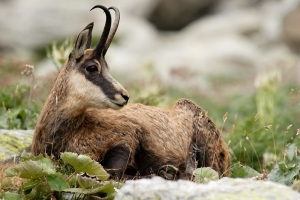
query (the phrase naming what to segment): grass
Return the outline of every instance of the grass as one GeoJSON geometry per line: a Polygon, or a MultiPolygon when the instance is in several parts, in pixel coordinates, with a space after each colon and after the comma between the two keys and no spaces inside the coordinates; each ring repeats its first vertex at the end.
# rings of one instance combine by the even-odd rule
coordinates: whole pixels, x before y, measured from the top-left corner
{"type": "MultiPolygon", "coordinates": [[[[34,84],[34,78],[32,77],[30,78],[31,85],[26,85],[22,84],[10,85],[5,86],[5,83],[0,93],[0,100],[2,105],[2,109],[0,111],[0,129],[33,129],[35,125],[40,108],[39,106],[32,101],[32,95],[34,84]]],[[[28,75],[31,76],[33,75],[28,75]]]]}
{"type": "MultiPolygon", "coordinates": [[[[253,177],[256,171],[265,175],[270,174],[271,180],[288,185],[299,179],[300,160],[298,147],[300,143],[299,137],[300,133],[300,89],[296,80],[291,77],[291,71],[283,71],[271,69],[260,74],[255,81],[255,86],[250,94],[230,93],[222,92],[225,86],[243,84],[244,80],[238,79],[233,81],[227,77],[218,78],[211,77],[212,86],[219,92],[216,93],[208,93],[197,88],[181,89],[163,85],[151,66],[144,69],[154,76],[132,82],[128,80],[123,80],[117,74],[113,74],[131,94],[131,102],[163,107],[172,107],[178,98],[189,98],[206,110],[211,118],[220,128],[231,151],[232,161],[232,177],[253,177]]],[[[33,129],[42,106],[53,84],[55,75],[46,79],[42,82],[34,77],[34,71],[30,71],[30,67],[24,68],[28,71],[21,74],[26,62],[18,62],[0,58],[0,81],[2,88],[0,92],[0,100],[2,107],[0,111],[0,129],[33,129]]],[[[19,192],[24,180],[17,177],[5,177],[4,172],[9,166],[1,164],[0,169],[1,182],[0,193],[4,191],[19,192]]],[[[48,52],[57,66],[61,65],[69,48],[67,43],[63,43],[64,47],[55,45],[48,52]]]]}

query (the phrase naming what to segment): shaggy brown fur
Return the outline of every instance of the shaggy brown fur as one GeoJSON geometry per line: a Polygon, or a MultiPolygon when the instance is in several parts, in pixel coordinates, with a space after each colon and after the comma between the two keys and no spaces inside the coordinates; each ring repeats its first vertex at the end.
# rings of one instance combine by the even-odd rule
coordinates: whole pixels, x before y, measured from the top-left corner
{"type": "Polygon", "coordinates": [[[130,104],[119,110],[115,110],[126,104],[129,97],[125,89],[109,76],[107,67],[102,54],[99,59],[92,49],[82,51],[82,45],[89,43],[90,37],[91,25],[89,25],[81,33],[67,62],[60,72],[53,88],[42,110],[36,126],[32,147],[33,155],[44,154],[53,155],[58,159],[61,152],[74,152],[88,155],[99,162],[114,176],[120,177],[125,174],[133,176],[138,173],[142,176],[157,174],[163,165],[172,165],[179,169],[176,178],[190,178],[195,167],[211,167],[217,171],[220,176],[228,176],[230,172],[230,158],[228,150],[219,131],[203,110],[190,100],[184,99],[178,100],[172,109],[166,109],[136,104],[130,104]],[[95,65],[99,68],[97,72],[92,72],[89,67],[95,65]],[[101,83],[111,80],[112,86],[106,83],[104,88],[101,83]],[[95,93],[100,94],[98,99],[95,93]]]}

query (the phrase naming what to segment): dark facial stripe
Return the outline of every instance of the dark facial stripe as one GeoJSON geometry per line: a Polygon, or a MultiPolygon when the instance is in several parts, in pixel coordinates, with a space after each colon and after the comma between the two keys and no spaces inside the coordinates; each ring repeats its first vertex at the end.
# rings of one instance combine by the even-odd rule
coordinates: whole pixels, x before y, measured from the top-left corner
{"type": "Polygon", "coordinates": [[[99,78],[97,79],[92,80],[93,83],[101,88],[105,95],[109,97],[110,99],[115,100],[115,94],[119,93],[118,92],[112,83],[114,80],[109,77],[104,77],[102,73],[99,74],[99,78]]]}
{"type": "Polygon", "coordinates": [[[95,64],[96,66],[96,63],[92,61],[88,61],[81,67],[79,69],[85,76],[87,80],[91,81],[92,83],[101,88],[101,89],[105,95],[109,98],[113,100],[115,100],[115,94],[119,93],[118,92],[112,83],[116,81],[109,76],[108,77],[103,74],[108,73],[107,68],[103,62],[102,63],[102,68],[100,73],[96,71],[97,72],[90,72],[86,71],[86,67],[95,64]]]}

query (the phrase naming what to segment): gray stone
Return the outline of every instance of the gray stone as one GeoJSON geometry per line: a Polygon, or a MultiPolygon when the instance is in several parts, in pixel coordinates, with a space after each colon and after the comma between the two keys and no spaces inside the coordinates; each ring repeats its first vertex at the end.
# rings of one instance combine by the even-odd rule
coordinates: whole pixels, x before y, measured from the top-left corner
{"type": "Polygon", "coordinates": [[[25,150],[29,151],[32,141],[34,130],[0,130],[0,160],[3,160],[11,158],[11,157],[19,155],[23,150],[25,150]]]}
{"type": "Polygon", "coordinates": [[[213,6],[217,4],[218,0],[159,0],[149,16],[149,21],[153,23],[159,30],[178,30],[184,27],[205,13],[213,6]]]}
{"type": "Polygon", "coordinates": [[[144,179],[131,181],[127,181],[118,193],[115,199],[118,200],[132,200],[145,199],[150,200],[154,199],[183,200],[187,199],[200,200],[222,200],[226,199],[235,200],[251,200],[255,199],[272,200],[295,200],[300,199],[300,194],[288,187],[283,185],[268,181],[258,181],[250,179],[240,179],[224,178],[217,181],[212,181],[207,184],[197,184],[193,182],[184,180],[174,181],[168,181],[159,177],[155,177],[151,179],[144,179]]]}
{"type": "MultiPolygon", "coordinates": [[[[255,89],[253,83],[253,78],[261,72],[277,68],[288,74],[295,74],[296,80],[300,70],[298,63],[298,55],[292,52],[282,38],[282,25],[284,17],[295,8],[300,1],[262,1],[255,3],[244,2],[236,0],[218,1],[219,9],[212,14],[194,21],[179,32],[159,32],[146,18],[159,0],[134,0],[130,1],[104,0],[100,2],[96,0],[87,1],[31,0],[24,1],[10,0],[8,1],[0,1],[0,32],[6,34],[0,34],[0,51],[12,57],[20,57],[15,51],[28,54],[26,60],[30,60],[31,50],[38,47],[43,48],[54,40],[63,40],[67,38],[76,38],[77,34],[90,22],[95,21],[93,36],[97,39],[100,35],[103,28],[104,17],[103,13],[94,11],[87,11],[96,4],[102,4],[106,6],[114,5],[120,9],[121,15],[121,21],[115,39],[110,48],[106,58],[111,68],[111,72],[116,78],[120,77],[131,82],[145,82],[148,88],[143,88],[144,91],[155,93],[163,85],[199,91],[211,98],[219,98],[223,93],[229,96],[244,92],[248,94],[255,89]],[[230,81],[215,85],[219,80],[234,80],[234,86],[230,81]],[[289,70],[297,73],[288,73],[289,70]]],[[[50,70],[55,70],[54,65],[46,59],[35,65],[37,80],[42,76],[48,75],[50,70]]]]}
{"type": "Polygon", "coordinates": [[[133,0],[129,3],[124,1],[123,3],[117,0],[102,0],[100,3],[98,0],[82,1],[77,1],[67,0],[63,1],[55,0],[43,0],[45,1],[32,0],[22,1],[14,0],[8,1],[0,1],[0,32],[4,34],[0,34],[0,51],[2,47],[3,52],[10,50],[14,52],[22,51],[43,46],[47,44],[51,43],[55,40],[63,40],[66,38],[76,37],[81,30],[89,23],[94,21],[95,23],[94,31],[93,35],[100,37],[105,19],[105,15],[99,10],[90,12],[89,10],[95,5],[101,4],[109,7],[113,5],[118,7],[121,11],[122,23],[119,27],[123,26],[124,20],[129,18],[132,14],[140,16],[142,12],[146,13],[145,9],[151,8],[151,0],[145,0],[142,2],[138,0],[133,0]]]}
{"type": "Polygon", "coordinates": [[[300,28],[298,24],[299,24],[300,16],[300,5],[298,5],[295,9],[288,14],[286,16],[283,21],[282,36],[283,34],[284,39],[291,48],[299,53],[300,51],[300,28]]]}

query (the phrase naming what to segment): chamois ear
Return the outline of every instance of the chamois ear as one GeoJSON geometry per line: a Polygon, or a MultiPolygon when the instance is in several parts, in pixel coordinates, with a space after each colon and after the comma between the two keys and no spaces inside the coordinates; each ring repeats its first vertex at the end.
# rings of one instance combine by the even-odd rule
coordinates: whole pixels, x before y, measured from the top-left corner
{"type": "Polygon", "coordinates": [[[84,53],[85,50],[91,47],[92,36],[93,22],[89,24],[80,32],[80,33],[77,38],[71,54],[73,55],[71,57],[76,60],[80,58],[84,53]]]}

